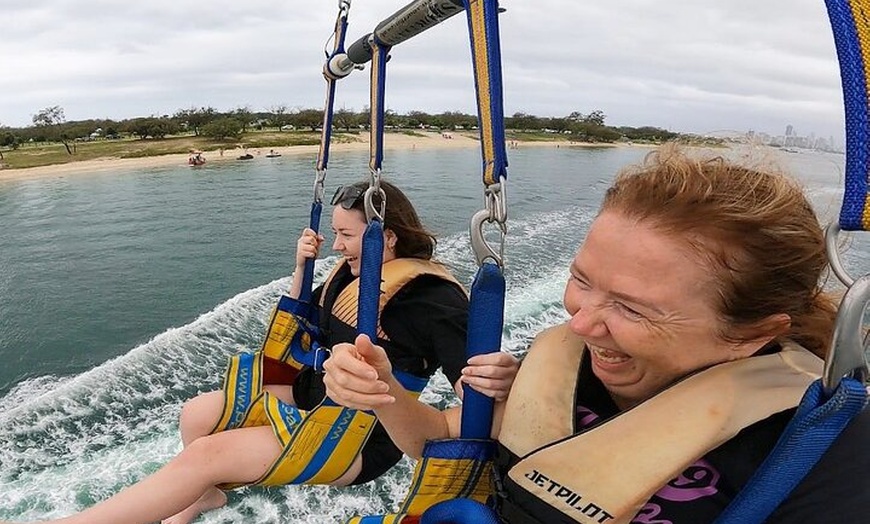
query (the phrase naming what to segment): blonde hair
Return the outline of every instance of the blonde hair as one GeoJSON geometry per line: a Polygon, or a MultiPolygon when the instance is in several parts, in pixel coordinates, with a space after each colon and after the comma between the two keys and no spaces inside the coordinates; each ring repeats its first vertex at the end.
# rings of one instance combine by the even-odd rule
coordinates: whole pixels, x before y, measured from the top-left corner
{"type": "Polygon", "coordinates": [[[835,300],[821,290],[828,267],[821,225],[801,187],[792,179],[771,169],[759,170],[739,165],[720,156],[692,158],[675,144],[668,144],[647,155],[643,163],[622,171],[606,193],[601,211],[616,211],[624,216],[652,224],[656,229],[680,239],[712,269],[715,292],[714,304],[724,323],[719,336],[730,341],[745,341],[757,337],[760,324],[771,315],[786,314],[791,318],[790,328],[782,334],[823,357],[830,344],[836,310],[835,300]]]}

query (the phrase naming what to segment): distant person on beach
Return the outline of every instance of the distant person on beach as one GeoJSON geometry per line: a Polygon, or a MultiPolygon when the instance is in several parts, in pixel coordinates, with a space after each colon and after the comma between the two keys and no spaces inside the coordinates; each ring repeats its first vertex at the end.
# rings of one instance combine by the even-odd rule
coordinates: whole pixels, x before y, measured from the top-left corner
{"type": "MultiPolygon", "coordinates": [[[[381,289],[387,299],[381,303],[378,343],[389,350],[391,365],[422,385],[440,368],[458,393],[464,383],[497,400],[505,399],[518,369],[518,361],[504,351],[465,359],[465,345],[468,317],[468,299],[462,287],[443,265],[432,260],[436,240],[423,226],[411,202],[398,188],[386,181],[379,182],[385,199],[383,276],[381,289]]],[[[217,425],[226,411],[224,390],[201,394],[184,404],[179,425],[184,449],[161,469],[132,486],[78,514],[58,520],[66,524],[144,524],[164,519],[163,524],[187,524],[202,512],[223,506],[227,500],[224,488],[246,485],[272,485],[271,474],[284,468],[299,469],[308,464],[297,464],[287,452],[293,441],[285,445],[276,437],[277,423],[266,416],[237,428],[218,430],[217,425]]],[[[327,348],[342,342],[352,342],[356,334],[356,292],[360,278],[362,237],[367,225],[363,205],[368,181],[339,188],[333,197],[332,225],[335,238],[332,248],[343,256],[324,284],[315,289],[311,303],[318,305],[323,347],[327,348]]],[[[263,366],[263,386],[268,395],[262,401],[283,413],[305,413],[318,407],[325,394],[322,372],[306,367],[300,372],[278,360],[263,366]]],[[[380,476],[399,461],[403,455],[379,422],[375,422],[368,439],[347,470],[320,483],[341,486],[365,483],[380,476]]],[[[318,256],[325,238],[306,228],[297,242],[294,277],[287,296],[298,299],[305,262],[318,256]]],[[[383,198],[375,194],[375,205],[383,198]]]]}
{"type": "MultiPolygon", "coordinates": [[[[496,405],[492,436],[498,439],[491,506],[499,516],[473,522],[540,524],[575,522],[696,524],[716,522],[775,446],[808,386],[821,375],[834,330],[836,302],[823,288],[828,267],[823,231],[802,188],[786,176],[739,165],[720,157],[693,158],[670,144],[650,154],[644,163],[620,174],[606,192],[601,206],[571,264],[562,302],[570,319],[539,334],[533,341],[506,402],[496,405]]],[[[409,400],[384,349],[361,334],[354,344],[338,344],[325,365],[329,398],[355,409],[374,410],[400,448],[412,457],[421,457],[425,441],[458,437],[462,407],[441,411],[409,400]]],[[[870,412],[866,408],[854,418],[818,462],[765,522],[771,524],[849,524],[866,522],[870,498],[870,412]]],[[[757,486],[745,495],[764,498],[764,488],[757,486]]]]}

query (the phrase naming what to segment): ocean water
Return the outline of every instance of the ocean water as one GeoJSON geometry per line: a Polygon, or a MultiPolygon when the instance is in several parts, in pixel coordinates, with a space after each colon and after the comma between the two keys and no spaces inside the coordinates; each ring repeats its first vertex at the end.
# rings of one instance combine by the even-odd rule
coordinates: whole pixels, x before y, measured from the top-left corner
{"type": "MultiPolygon", "coordinates": [[[[180,450],[176,419],[183,401],[201,392],[219,388],[227,355],[259,347],[270,308],[289,283],[295,240],[308,219],[315,159],[301,155],[191,168],[186,166],[0,183],[0,457],[0,519],[29,520],[60,517],[82,509],[153,472],[180,450]]],[[[506,251],[507,298],[503,346],[520,355],[536,331],[567,318],[560,305],[569,261],[591,222],[604,189],[620,166],[640,160],[647,150],[633,147],[593,149],[566,147],[524,147],[509,150],[509,227],[506,251]]],[[[482,203],[478,150],[431,150],[387,151],[383,176],[399,184],[414,202],[427,225],[439,236],[437,256],[453,268],[460,280],[469,284],[476,269],[468,242],[468,220],[482,203]]],[[[406,458],[384,477],[366,485],[341,489],[314,487],[249,488],[232,493],[228,507],[206,514],[199,523],[339,522],[352,515],[390,511],[402,500],[412,465],[406,458]]],[[[836,214],[842,194],[843,156],[804,153],[781,155],[781,162],[804,181],[821,215],[830,218],[836,214]]],[[[326,192],[367,175],[366,153],[332,154],[326,192]]],[[[856,234],[843,258],[855,275],[870,272],[870,241],[856,234]]],[[[439,373],[424,393],[422,400],[441,405],[456,402],[445,379],[439,373]]],[[[330,254],[316,264],[321,279],[337,259],[330,254]]],[[[330,230],[327,211],[323,229],[330,230]]]]}

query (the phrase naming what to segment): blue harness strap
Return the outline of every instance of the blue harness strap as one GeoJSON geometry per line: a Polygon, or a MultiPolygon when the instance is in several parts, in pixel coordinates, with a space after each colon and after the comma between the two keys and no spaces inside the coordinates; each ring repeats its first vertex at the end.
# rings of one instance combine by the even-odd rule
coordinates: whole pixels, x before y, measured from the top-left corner
{"type": "MultiPolygon", "coordinates": [[[[484,223],[494,223],[501,229],[503,250],[507,214],[504,187],[507,171],[502,102],[501,63],[498,29],[498,0],[463,0],[469,27],[477,99],[486,208],[474,214],[471,227],[472,244],[479,267],[471,288],[466,353],[468,357],[500,350],[504,322],[505,282],[501,252],[492,249],[484,237],[482,229],[484,223]]],[[[494,400],[464,384],[460,439],[432,441],[426,443],[407,496],[398,513],[350,521],[356,523],[420,522],[429,524],[470,523],[495,524],[499,521],[493,511],[484,504],[491,492],[492,457],[495,451],[495,443],[491,438],[494,400]]]]}
{"type": "MultiPolygon", "coordinates": [[[[492,263],[485,263],[480,266],[472,284],[469,307],[468,334],[466,345],[466,356],[469,357],[499,350],[501,343],[506,285],[503,273],[500,267],[492,263]]],[[[494,400],[463,383],[463,404],[461,426],[461,438],[466,439],[489,439],[491,434],[494,400]]]]}
{"type": "Polygon", "coordinates": [[[488,187],[507,177],[507,157],[505,144],[502,75],[498,17],[499,13],[498,2],[490,0],[463,0],[467,16],[472,55],[481,142],[483,169],[483,182],[488,187]]]}
{"type": "MultiPolygon", "coordinates": [[[[328,53],[323,70],[323,74],[326,81],[326,95],[323,116],[321,138],[316,165],[313,201],[310,212],[309,226],[314,232],[319,232],[323,206],[322,204],[331,140],[335,93],[337,81],[345,76],[336,73],[330,66],[332,59],[345,54],[345,44],[350,4],[350,0],[339,0],[339,12],[336,18],[332,39],[334,46],[332,52],[328,53]]],[[[310,306],[313,288],[314,270],[314,259],[307,259],[304,266],[299,301],[310,306]]]]}
{"type": "Polygon", "coordinates": [[[718,524],[741,524],[762,523],[771,514],[808,473],[856,414],[861,412],[866,405],[867,393],[863,383],[851,378],[844,378],[832,396],[826,400],[821,380],[817,380],[808,388],[793,418],[787,426],[773,450],[737,496],[714,523],[718,524]]]}
{"type": "Polygon", "coordinates": [[[500,524],[500,520],[490,507],[470,499],[454,499],[456,500],[445,501],[434,505],[424,514],[420,520],[420,524],[500,524]]]}
{"type": "Polygon", "coordinates": [[[867,146],[870,141],[870,109],[868,89],[868,79],[870,75],[870,11],[870,3],[866,0],[826,0],[826,5],[833,32],[839,61],[844,100],[846,131],[846,165],[844,197],[839,220],[842,230],[870,230],[870,206],[868,202],[868,180],[870,172],[870,151],[867,146]]]}
{"type": "Polygon", "coordinates": [[[374,35],[371,44],[372,58],[370,82],[370,170],[374,176],[380,173],[382,167],[383,157],[385,114],[385,95],[386,65],[389,58],[390,47],[380,42],[374,35]]]}
{"type": "Polygon", "coordinates": [[[319,337],[318,316],[317,310],[308,303],[282,295],[273,313],[261,351],[268,357],[290,364],[295,368],[299,369],[303,366],[309,366],[321,372],[327,353],[317,341],[319,337]]]}

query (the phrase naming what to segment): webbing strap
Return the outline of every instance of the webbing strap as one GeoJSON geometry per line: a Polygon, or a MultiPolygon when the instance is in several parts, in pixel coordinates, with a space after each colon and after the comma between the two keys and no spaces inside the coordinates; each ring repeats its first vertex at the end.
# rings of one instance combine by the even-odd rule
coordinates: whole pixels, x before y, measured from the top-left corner
{"type": "Polygon", "coordinates": [[[361,260],[357,333],[367,335],[373,341],[377,341],[377,334],[382,267],[384,242],[383,225],[379,220],[371,220],[363,234],[361,260]]]}
{"type": "Polygon", "coordinates": [[[494,184],[507,177],[507,157],[505,145],[501,63],[498,17],[498,2],[494,0],[464,0],[469,27],[476,91],[483,163],[483,181],[486,186],[494,184]]]}
{"type": "MultiPolygon", "coordinates": [[[[507,177],[507,167],[502,99],[501,61],[498,28],[498,0],[464,0],[467,15],[472,54],[478,111],[483,169],[483,182],[485,187],[499,183],[507,177]]],[[[500,259],[497,264],[481,261],[472,286],[470,297],[468,335],[466,346],[466,357],[500,350],[503,327],[505,292],[505,281],[500,259]]],[[[464,389],[461,429],[461,437],[467,439],[489,439],[491,434],[493,399],[463,385],[464,389]]],[[[497,219],[502,227],[506,215],[496,217],[490,214],[489,219],[497,219]]],[[[477,232],[472,225],[472,237],[477,232]]]]}
{"type": "Polygon", "coordinates": [[[347,25],[347,18],[350,5],[350,1],[342,1],[339,6],[339,12],[336,19],[333,36],[334,46],[332,52],[327,55],[323,73],[327,83],[325,107],[323,118],[321,141],[316,166],[317,171],[325,171],[327,168],[331,138],[335,88],[339,78],[330,73],[328,66],[331,59],[337,55],[345,53],[344,49],[347,25]]]}
{"type": "Polygon", "coordinates": [[[786,428],[773,450],[733,501],[717,519],[714,524],[756,524],[764,522],[813,467],[854,416],[866,406],[868,392],[860,381],[850,378],[844,378],[832,397],[826,400],[820,379],[812,383],[804,395],[795,415],[786,428]]]}
{"type": "MultiPolygon", "coordinates": [[[[492,263],[483,263],[476,274],[471,288],[468,323],[468,332],[466,346],[466,358],[499,350],[501,343],[504,315],[505,289],[505,281],[501,268],[492,263]]],[[[492,418],[494,399],[474,390],[463,383],[463,404],[460,436],[464,439],[491,439],[492,418]]]]}
{"type": "Polygon", "coordinates": [[[371,113],[370,130],[370,170],[374,173],[379,172],[382,166],[383,154],[384,133],[386,64],[390,47],[383,44],[373,37],[371,45],[372,49],[370,106],[371,113]]]}
{"type": "Polygon", "coordinates": [[[868,111],[868,81],[870,74],[870,0],[825,0],[833,31],[839,61],[844,98],[846,133],[846,165],[844,198],[839,218],[840,228],[844,230],[870,230],[870,206],[868,202],[868,179],[870,175],[870,150],[868,146],[870,135],[870,115],[868,111]]]}
{"type": "MultiPolygon", "coordinates": [[[[334,46],[332,51],[327,57],[323,71],[327,86],[324,108],[320,146],[317,159],[313,198],[310,213],[309,228],[318,233],[322,212],[323,187],[326,175],[331,137],[336,83],[339,78],[329,73],[328,65],[331,58],[339,54],[343,54],[346,35],[348,13],[350,6],[350,0],[339,0],[339,12],[336,19],[333,36],[334,46]]],[[[298,300],[306,304],[310,304],[313,288],[315,259],[309,258],[305,262],[303,271],[301,288],[298,300]]]]}
{"type": "MultiPolygon", "coordinates": [[[[366,213],[368,223],[362,239],[362,251],[360,259],[360,280],[357,333],[368,335],[372,341],[376,341],[377,333],[384,244],[383,215],[370,214],[369,205],[374,206],[373,198],[376,191],[380,191],[379,182],[381,164],[383,157],[384,108],[386,65],[389,49],[373,37],[371,45],[372,53],[370,96],[371,100],[370,113],[370,147],[371,155],[370,159],[371,179],[370,186],[366,194],[366,213]]],[[[386,204],[384,195],[381,191],[381,207],[386,204]]]]}
{"type": "Polygon", "coordinates": [[[442,502],[435,505],[425,512],[418,524],[501,524],[500,520],[493,510],[487,506],[479,502],[469,499],[455,499],[442,502]]]}
{"type": "MultiPolygon", "coordinates": [[[[306,306],[310,306],[313,293],[314,271],[315,258],[307,258],[304,265],[301,286],[298,301],[306,306]]],[[[309,220],[309,228],[316,232],[319,231],[323,205],[322,202],[315,198],[312,202],[309,220]]],[[[307,317],[310,313],[305,314],[307,317]]]]}
{"type": "MultiPolygon", "coordinates": [[[[472,220],[472,244],[483,222],[498,222],[504,234],[506,214],[501,187],[507,173],[502,100],[500,57],[498,34],[498,0],[462,0],[468,16],[477,99],[487,209],[477,213],[472,220]]],[[[451,497],[474,497],[482,500],[486,494],[478,492],[477,473],[488,472],[490,455],[485,454],[493,449],[491,434],[493,400],[465,385],[464,390],[461,431],[462,440],[443,441],[445,446],[464,445],[480,459],[471,461],[455,460],[437,464],[428,460],[442,458],[433,453],[432,442],[427,442],[421,462],[428,465],[420,470],[400,513],[351,519],[353,524],[417,522],[417,518],[403,513],[413,507],[418,511],[435,501],[433,497],[417,500],[421,484],[436,478],[439,482],[455,473],[461,480],[447,490],[436,481],[434,492],[451,497]],[[427,472],[426,467],[438,469],[434,472],[427,472]]],[[[494,261],[478,256],[479,268],[471,288],[466,353],[467,357],[499,350],[503,331],[505,287],[501,256],[494,261]]],[[[384,74],[388,48],[376,41],[376,49],[373,53],[372,78],[372,150],[370,167],[374,178],[380,172],[382,155],[383,97],[384,74]],[[376,108],[381,120],[376,120],[376,108]]],[[[451,498],[427,517],[428,510],[423,513],[421,522],[463,522],[451,518],[463,516],[478,520],[487,513],[469,511],[469,501],[461,498],[451,498]]],[[[472,520],[467,522],[498,522],[489,511],[490,521],[472,520]]],[[[362,300],[359,315],[362,324],[362,300]]],[[[363,257],[367,251],[364,243],[363,257]]]]}

